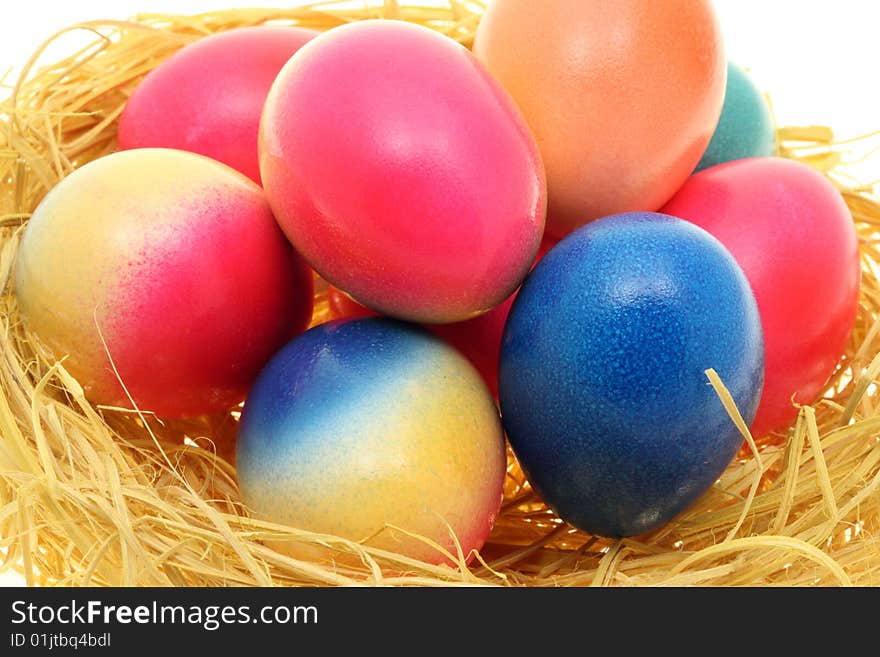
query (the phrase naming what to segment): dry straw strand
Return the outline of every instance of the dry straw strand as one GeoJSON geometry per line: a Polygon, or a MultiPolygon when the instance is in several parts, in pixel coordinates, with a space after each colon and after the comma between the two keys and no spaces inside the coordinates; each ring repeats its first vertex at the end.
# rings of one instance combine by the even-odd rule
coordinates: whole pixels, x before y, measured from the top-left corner
{"type": "MultiPolygon", "coordinates": [[[[779,128],[780,155],[802,161],[825,173],[840,190],[852,212],[861,243],[863,286],[855,330],[822,401],[802,408],[790,429],[754,439],[744,430],[747,446],[700,501],[670,524],[644,536],[616,541],[586,535],[561,522],[529,487],[511,454],[502,510],[490,539],[473,562],[451,553],[458,567],[432,565],[337,537],[316,534],[253,519],[239,501],[232,459],[236,422],[234,414],[163,423],[148,414],[92,406],[61,362],[54,361],[20,322],[10,277],[23,226],[46,192],[71,170],[116,149],[116,124],[128,96],[146,73],[181,47],[213,32],[251,25],[290,23],[322,30],[365,18],[390,17],[418,22],[470,46],[483,7],[480,2],[450,0],[441,7],[391,0],[384,2],[324,2],[283,9],[227,10],[192,16],[144,14],[127,21],[88,21],[52,37],[51,42],[72,30],[93,32],[96,42],[60,61],[45,63],[40,46],[0,107],[0,550],[3,568],[21,569],[30,584],[219,586],[278,585],[319,586],[376,585],[635,586],[880,585],[880,420],[877,379],[880,368],[880,205],[873,182],[854,179],[849,166],[875,154],[878,134],[836,143],[831,128],[816,126],[779,128]],[[315,563],[292,558],[269,547],[286,541],[325,546],[341,557],[334,563],[315,563]]],[[[318,292],[315,324],[327,317],[327,300],[318,292]]],[[[709,379],[724,401],[723,381],[709,379]]],[[[745,428],[734,407],[731,420],[745,428]]]]}

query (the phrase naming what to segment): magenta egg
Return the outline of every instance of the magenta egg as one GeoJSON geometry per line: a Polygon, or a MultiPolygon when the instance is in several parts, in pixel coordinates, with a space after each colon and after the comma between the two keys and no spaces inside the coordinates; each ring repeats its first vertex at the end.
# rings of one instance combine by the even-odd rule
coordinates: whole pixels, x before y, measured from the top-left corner
{"type": "Polygon", "coordinates": [[[118,137],[121,149],[160,147],[181,149],[209,156],[242,172],[256,182],[260,182],[257,148],[259,120],[267,94],[277,74],[292,55],[304,44],[317,35],[317,31],[296,27],[260,26],[236,29],[211,35],[184,47],[150,72],[132,93],[120,118],[118,137]]]}
{"type": "Polygon", "coordinates": [[[335,28],[307,43],[282,69],[267,98],[260,131],[260,168],[266,194],[280,225],[299,252],[320,275],[364,305],[391,316],[419,322],[443,323],[465,320],[495,307],[513,292],[525,276],[539,248],[544,228],[546,198],[543,165],[532,135],[508,93],[462,45],[429,29],[399,21],[371,20],[335,28]]]}

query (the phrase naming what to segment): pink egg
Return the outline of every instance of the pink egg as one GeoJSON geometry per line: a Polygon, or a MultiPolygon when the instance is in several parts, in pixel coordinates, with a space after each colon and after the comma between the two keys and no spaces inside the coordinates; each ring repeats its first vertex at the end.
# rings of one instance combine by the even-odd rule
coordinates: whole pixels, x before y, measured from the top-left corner
{"type": "Polygon", "coordinates": [[[751,158],[714,166],[693,175],[661,211],[690,221],[710,232],[726,246],[744,271],[753,289],[761,316],[766,352],[764,389],[756,417],[750,429],[757,436],[782,428],[795,419],[797,410],[793,403],[810,404],[819,396],[842,355],[856,316],[861,275],[858,240],[850,212],[839,192],[825,177],[803,164],[779,158],[751,158]]]}
{"type": "Polygon", "coordinates": [[[360,302],[387,315],[420,322],[444,323],[468,319],[499,305],[521,283],[539,247],[544,227],[546,197],[543,168],[534,139],[511,98],[463,46],[429,29],[400,21],[370,20],[334,28],[305,45],[282,69],[267,99],[260,132],[260,161],[262,178],[271,206],[290,241],[322,277],[360,302]]]}
{"type": "Polygon", "coordinates": [[[120,148],[165,147],[186,150],[208,156],[231,166],[260,183],[257,147],[259,120],[267,94],[277,74],[292,55],[319,32],[298,27],[245,27],[211,35],[181,49],[149,73],[130,96],[120,120],[118,135],[120,148]]]}
{"type": "Polygon", "coordinates": [[[312,311],[312,274],[291,247],[276,224],[261,189],[244,175],[207,157],[172,149],[138,149],[105,156],[76,170],[49,192],[27,224],[16,263],[15,291],[24,322],[80,382],[88,398],[96,403],[139,408],[168,418],[221,412],[242,401],[258,372],[276,350],[308,325],[312,311]]]}

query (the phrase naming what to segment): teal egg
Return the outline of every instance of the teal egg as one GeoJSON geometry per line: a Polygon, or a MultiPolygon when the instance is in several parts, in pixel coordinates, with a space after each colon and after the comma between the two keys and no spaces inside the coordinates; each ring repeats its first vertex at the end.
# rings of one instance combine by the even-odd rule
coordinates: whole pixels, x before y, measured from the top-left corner
{"type": "Polygon", "coordinates": [[[732,62],[728,62],[728,71],[726,93],[722,111],[718,124],[708,147],[694,172],[725,162],[754,157],[767,157],[776,155],[777,149],[775,127],[766,99],[744,70],[732,62]]]}

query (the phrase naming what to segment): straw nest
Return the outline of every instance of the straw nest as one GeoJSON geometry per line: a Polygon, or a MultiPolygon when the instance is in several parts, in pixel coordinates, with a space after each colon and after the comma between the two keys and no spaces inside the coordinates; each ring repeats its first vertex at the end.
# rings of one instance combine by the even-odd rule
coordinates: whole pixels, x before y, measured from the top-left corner
{"type": "MultiPolygon", "coordinates": [[[[353,9],[331,2],[294,9],[223,11],[196,16],[141,15],[129,22],[93,21],[69,28],[94,32],[94,44],[57,63],[37,66],[40,48],[0,108],[0,433],[0,543],[5,568],[20,568],[30,584],[85,585],[483,585],[571,586],[580,585],[880,585],[880,395],[875,380],[880,370],[880,256],[877,234],[880,205],[872,187],[847,176],[848,163],[870,147],[872,138],[837,144],[827,128],[780,128],[781,153],[814,165],[836,183],[851,209],[862,244],[863,286],[856,328],[823,400],[802,409],[790,430],[752,441],[696,505],[672,523],[648,535],[616,541],[592,537],[561,523],[530,490],[511,456],[501,516],[481,554],[466,566],[460,555],[450,555],[460,567],[428,565],[331,536],[317,535],[251,519],[239,501],[232,458],[237,414],[165,423],[149,416],[91,405],[62,363],[53,361],[21,324],[9,278],[24,224],[44,194],[74,168],[116,149],[116,122],[127,98],[143,75],[179,48],[209,33],[236,27],[276,22],[326,29],[353,20],[374,17],[403,18],[432,27],[468,45],[480,17],[478,4],[452,0],[439,9],[387,2],[353,9]],[[335,566],[292,559],[267,548],[266,539],[319,543],[348,556],[335,566]]],[[[319,292],[314,323],[326,318],[327,304],[319,292]]]]}

